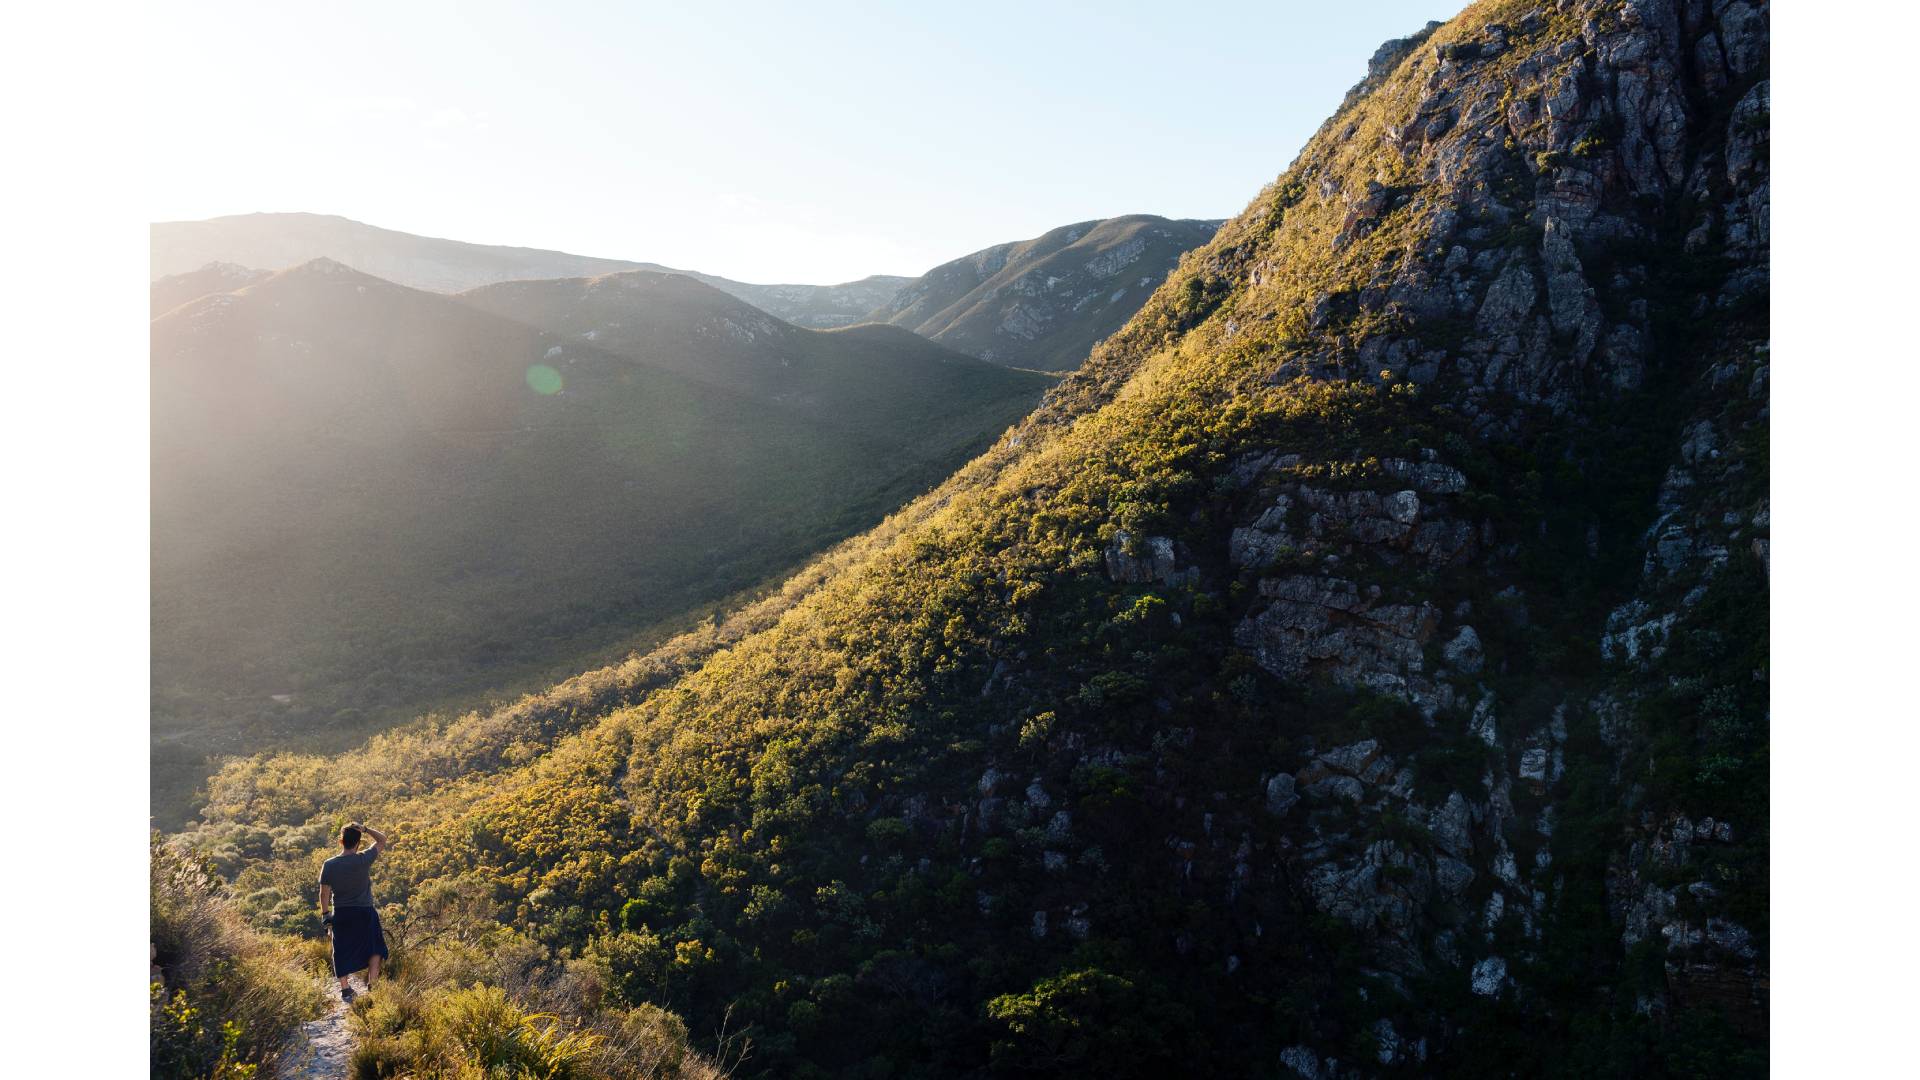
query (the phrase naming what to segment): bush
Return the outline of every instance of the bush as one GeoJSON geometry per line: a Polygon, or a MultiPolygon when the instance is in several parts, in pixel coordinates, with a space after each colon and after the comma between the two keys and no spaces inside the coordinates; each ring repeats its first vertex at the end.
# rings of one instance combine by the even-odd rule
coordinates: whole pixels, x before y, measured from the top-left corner
{"type": "Polygon", "coordinates": [[[427,1017],[428,1039],[442,1055],[453,1054],[463,1065],[471,1065],[490,1075],[504,1069],[507,1075],[526,1075],[556,1080],[592,1077],[589,1067],[602,1036],[568,1028],[551,1015],[526,1013],[498,987],[474,987],[447,995],[427,1017]]]}

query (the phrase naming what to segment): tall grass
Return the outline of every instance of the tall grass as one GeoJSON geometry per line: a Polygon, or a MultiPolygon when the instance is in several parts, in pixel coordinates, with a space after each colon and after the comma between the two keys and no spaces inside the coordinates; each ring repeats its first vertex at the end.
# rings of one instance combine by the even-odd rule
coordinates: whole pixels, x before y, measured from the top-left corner
{"type": "Polygon", "coordinates": [[[203,861],[155,837],[150,846],[150,919],[153,959],[161,977],[151,984],[150,1031],[150,1075],[156,1078],[212,1077],[216,1080],[244,1080],[270,1068],[301,1021],[317,1014],[322,1004],[319,983],[303,970],[297,943],[271,941],[248,929],[230,903],[224,885],[203,861]]]}
{"type": "Polygon", "coordinates": [[[441,941],[396,955],[392,976],[354,1004],[351,1021],[358,1045],[349,1063],[350,1080],[524,1078],[543,1080],[722,1080],[729,1072],[690,1047],[684,1021],[650,1004],[630,1008],[608,1000],[604,974],[588,961],[551,961],[543,949],[507,931],[481,944],[441,941]]]}

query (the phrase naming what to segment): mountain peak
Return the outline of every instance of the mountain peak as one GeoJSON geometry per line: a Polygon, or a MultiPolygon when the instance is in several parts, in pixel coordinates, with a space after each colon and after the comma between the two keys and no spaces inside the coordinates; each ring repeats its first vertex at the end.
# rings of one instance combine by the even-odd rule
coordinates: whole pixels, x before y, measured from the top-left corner
{"type": "Polygon", "coordinates": [[[902,326],[979,358],[1010,366],[1060,371],[1077,367],[1096,343],[1121,327],[1160,284],[1184,252],[1200,246],[1214,235],[1219,223],[1134,214],[1062,225],[1029,240],[999,244],[942,264],[900,290],[888,304],[872,312],[870,319],[902,326]]]}

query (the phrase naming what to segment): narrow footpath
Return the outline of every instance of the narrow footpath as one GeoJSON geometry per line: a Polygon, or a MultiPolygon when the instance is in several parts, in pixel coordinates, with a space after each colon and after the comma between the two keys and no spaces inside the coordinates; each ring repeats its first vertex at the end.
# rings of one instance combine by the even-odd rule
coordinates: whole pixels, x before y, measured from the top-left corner
{"type": "MultiPolygon", "coordinates": [[[[354,1044],[348,1027],[349,1009],[340,999],[336,983],[330,979],[326,981],[326,991],[332,1003],[329,1013],[320,1019],[304,1023],[287,1054],[282,1056],[276,1074],[277,1080],[345,1080],[354,1044]]],[[[356,975],[350,979],[356,992],[366,992],[362,976],[356,975]]]]}

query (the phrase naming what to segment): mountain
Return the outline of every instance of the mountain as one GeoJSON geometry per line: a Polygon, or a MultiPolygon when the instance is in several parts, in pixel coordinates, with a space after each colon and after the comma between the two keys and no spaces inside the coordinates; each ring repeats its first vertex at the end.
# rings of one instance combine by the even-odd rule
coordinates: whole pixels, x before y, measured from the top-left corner
{"type": "Polygon", "coordinates": [[[1207,243],[1220,221],[1173,220],[1147,215],[1131,215],[1062,226],[1034,239],[994,246],[939,266],[903,287],[889,303],[875,309],[867,318],[904,327],[969,354],[1010,366],[1062,371],[1077,367],[1094,344],[1124,325],[1187,251],[1207,243]]]}
{"type": "Polygon", "coordinates": [[[235,291],[271,275],[271,271],[260,271],[229,263],[211,262],[197,269],[159,278],[151,283],[150,316],[155,318],[177,307],[205,296],[235,291]]]}
{"type": "Polygon", "coordinates": [[[1364,77],[1283,174],[1196,252],[1026,420],[938,488],[729,620],[487,715],[426,724],[329,761],[293,754],[231,764],[214,782],[195,844],[227,867],[261,926],[301,930],[311,835],[353,812],[407,824],[386,868],[398,905],[590,970],[615,1001],[678,1011],[692,1032],[743,1031],[755,1046],[743,1076],[1759,1076],[1766,1072],[1769,958],[1768,17],[1765,0],[1488,1],[1375,53],[1364,77]]]}
{"type": "Polygon", "coordinates": [[[152,323],[152,604],[156,808],[177,822],[209,755],[281,745],[345,746],[395,719],[520,680],[551,679],[562,660],[620,648],[655,626],[783,571],[926,489],[1029,408],[1049,379],[978,362],[901,332],[853,335],[796,330],[690,279],[639,273],[664,289],[622,308],[632,319],[676,328],[671,359],[689,371],[732,371],[729,380],[694,378],[655,358],[543,331],[449,298],[392,284],[324,259],[170,310],[152,323]],[[726,317],[752,322],[761,339],[743,345],[726,337],[726,317]]]}
{"type": "Polygon", "coordinates": [[[884,435],[906,446],[951,421],[972,425],[972,409],[984,398],[998,397],[1008,386],[1043,387],[1049,380],[1025,374],[1008,380],[984,363],[897,328],[868,325],[826,332],[795,327],[691,277],[650,271],[629,271],[597,277],[503,282],[456,294],[457,301],[578,343],[615,352],[700,382],[737,391],[830,426],[884,435]]]}
{"type": "Polygon", "coordinates": [[[155,279],[191,271],[213,261],[278,271],[324,257],[380,279],[422,290],[452,292],[502,280],[601,274],[626,269],[668,269],[652,264],[580,256],[558,251],[470,243],[418,236],[368,225],[339,216],[304,213],[258,213],[192,221],[161,222],[150,225],[150,270],[155,279]]]}
{"type": "Polygon", "coordinates": [[[507,280],[591,276],[636,269],[685,274],[797,325],[824,329],[850,324],[886,300],[909,279],[879,275],[839,285],[768,285],[744,283],[649,263],[589,257],[549,250],[478,244],[419,236],[371,226],[339,216],[304,213],[255,213],[202,220],[155,223],[150,226],[150,273],[156,279],[189,273],[216,262],[280,270],[323,257],[392,282],[429,291],[456,292],[507,280]]]}
{"type": "Polygon", "coordinates": [[[914,279],[890,275],[872,275],[855,281],[832,285],[781,284],[767,285],[742,283],[702,274],[689,275],[797,326],[818,329],[838,328],[864,321],[868,313],[890,301],[899,290],[914,279]]]}

